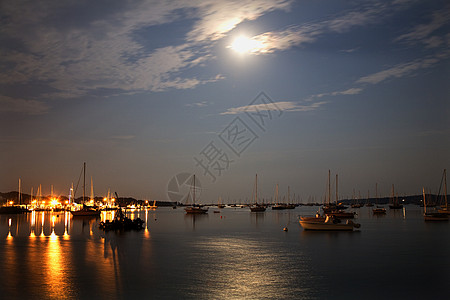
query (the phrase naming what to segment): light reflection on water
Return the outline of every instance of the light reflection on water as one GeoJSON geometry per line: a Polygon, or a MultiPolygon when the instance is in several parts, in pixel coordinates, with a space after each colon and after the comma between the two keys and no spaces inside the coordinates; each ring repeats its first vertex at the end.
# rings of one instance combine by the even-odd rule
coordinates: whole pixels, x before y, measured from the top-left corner
{"type": "Polygon", "coordinates": [[[35,212],[24,215],[0,216],[0,256],[3,260],[0,276],[0,293],[2,299],[35,298],[109,299],[139,297],[143,298],[214,299],[264,299],[391,298],[401,298],[408,295],[437,297],[443,295],[446,279],[450,278],[449,242],[447,238],[450,228],[449,224],[431,224],[423,222],[422,209],[408,205],[404,210],[390,211],[384,216],[374,216],[369,208],[359,209],[356,221],[362,224],[360,232],[306,232],[298,225],[297,214],[314,214],[315,208],[300,207],[292,211],[267,211],[263,213],[250,213],[248,209],[222,209],[218,214],[210,212],[206,215],[186,215],[182,209],[160,208],[156,210],[126,212],[130,218],[139,217],[145,221],[145,229],[138,232],[104,232],[98,229],[99,221],[114,218],[114,212],[102,212],[100,219],[74,218],[67,212],[35,212]],[[435,286],[431,291],[422,289],[424,284],[435,286]],[[433,270],[433,277],[424,277],[428,270],[433,270]],[[288,232],[281,231],[283,227],[289,227],[288,232]]]}

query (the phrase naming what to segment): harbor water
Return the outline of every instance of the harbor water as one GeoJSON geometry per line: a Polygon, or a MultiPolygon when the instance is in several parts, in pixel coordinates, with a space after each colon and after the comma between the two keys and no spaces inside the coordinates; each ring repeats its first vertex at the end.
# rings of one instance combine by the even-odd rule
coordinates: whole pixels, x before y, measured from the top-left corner
{"type": "Polygon", "coordinates": [[[126,211],[129,218],[139,217],[145,221],[145,229],[139,231],[117,232],[103,232],[98,227],[100,220],[111,217],[111,212],[103,212],[101,218],[74,218],[67,212],[37,212],[20,215],[0,215],[0,256],[2,260],[0,271],[0,299],[132,299],[245,299],[443,299],[449,297],[447,286],[450,279],[450,222],[433,223],[423,222],[423,209],[415,205],[407,205],[401,210],[387,210],[387,215],[377,216],[372,214],[372,206],[353,210],[358,214],[353,221],[362,224],[358,230],[351,232],[316,232],[304,231],[298,221],[298,215],[313,215],[318,207],[300,206],[292,210],[273,211],[269,208],[264,213],[251,213],[248,208],[210,208],[207,215],[186,215],[183,209],[161,208],[154,210],[126,211]]]}

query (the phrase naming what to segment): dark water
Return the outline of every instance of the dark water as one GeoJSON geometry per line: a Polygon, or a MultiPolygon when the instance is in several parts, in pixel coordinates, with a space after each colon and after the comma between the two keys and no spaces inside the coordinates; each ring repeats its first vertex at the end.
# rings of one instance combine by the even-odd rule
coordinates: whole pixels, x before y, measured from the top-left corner
{"type": "Polygon", "coordinates": [[[205,216],[187,216],[182,209],[160,208],[154,211],[136,211],[131,217],[140,217],[147,221],[145,230],[138,232],[104,233],[97,228],[99,219],[75,219],[65,213],[41,213],[13,216],[0,215],[0,299],[128,299],[134,297],[145,299],[304,299],[441,299],[449,297],[450,265],[450,223],[424,223],[422,216],[422,208],[410,205],[399,211],[388,211],[387,216],[373,217],[370,208],[356,209],[361,229],[356,232],[304,232],[297,220],[298,214],[313,214],[315,208],[299,207],[294,210],[276,211],[268,210],[264,213],[251,213],[245,208],[225,208],[213,214],[214,207],[205,216]],[[287,226],[290,231],[281,230],[287,226]]]}

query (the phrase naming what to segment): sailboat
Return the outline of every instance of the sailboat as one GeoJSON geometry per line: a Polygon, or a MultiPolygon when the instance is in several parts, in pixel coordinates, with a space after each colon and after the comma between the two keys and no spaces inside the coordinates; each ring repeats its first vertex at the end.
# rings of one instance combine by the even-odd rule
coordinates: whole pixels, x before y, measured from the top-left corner
{"type": "MultiPolygon", "coordinates": [[[[355,212],[346,212],[342,209],[338,209],[339,206],[338,201],[339,196],[338,193],[338,176],[336,173],[336,197],[335,202],[336,204],[334,209],[326,211],[324,210],[326,215],[328,216],[332,216],[338,218],[349,219],[354,218],[355,214],[355,212]]],[[[330,172],[329,170],[328,181],[328,202],[330,202],[331,196],[330,176],[330,172]]]]}
{"type": "Polygon", "coordinates": [[[218,208],[225,208],[225,206],[222,202],[221,200],[222,200],[220,196],[219,195],[218,202],[218,206],[217,204],[218,208]]]}
{"type": "Polygon", "coordinates": [[[272,207],[272,210],[282,210],[286,208],[286,205],[282,203],[279,203],[278,198],[278,183],[276,186],[275,203],[272,207]]]}
{"type": "Polygon", "coordinates": [[[386,210],[385,208],[378,205],[378,197],[377,188],[377,184],[376,182],[375,197],[376,200],[375,200],[377,204],[376,208],[373,209],[373,214],[379,214],[377,215],[386,214],[386,210]]]}
{"type": "Polygon", "coordinates": [[[258,201],[257,186],[257,175],[256,173],[255,180],[255,192],[253,196],[254,196],[254,204],[250,206],[250,211],[253,212],[263,212],[267,209],[266,208],[264,205],[258,204],[257,199],[258,201]]]}
{"type": "Polygon", "coordinates": [[[394,185],[392,185],[392,191],[391,204],[389,206],[390,209],[402,209],[403,207],[403,205],[399,203],[398,199],[398,195],[397,198],[394,193],[394,185]]]}
{"type": "MultiPolygon", "coordinates": [[[[195,183],[195,174],[191,177],[193,177],[193,184],[191,187],[192,195],[192,199],[193,203],[192,205],[185,208],[186,215],[187,214],[204,214],[208,212],[208,208],[204,208],[200,205],[199,204],[195,204],[195,190],[196,192],[195,183]]],[[[189,194],[187,198],[189,199],[189,194]]]]}
{"type": "Polygon", "coordinates": [[[424,220],[427,221],[448,221],[449,219],[449,215],[445,213],[435,212],[429,212],[427,211],[426,196],[425,190],[423,187],[423,193],[424,211],[424,220]]]}
{"type": "Polygon", "coordinates": [[[447,181],[446,174],[446,170],[445,168],[443,172],[443,176],[441,183],[442,186],[442,182],[443,180],[444,186],[444,192],[443,190],[444,198],[444,205],[441,206],[441,209],[438,209],[438,211],[439,213],[450,214],[450,210],[448,206],[447,195],[447,181]]]}
{"type": "Polygon", "coordinates": [[[84,163],[83,168],[83,196],[82,200],[83,204],[83,208],[79,210],[76,211],[72,210],[71,212],[74,217],[77,216],[92,216],[99,217],[101,212],[101,211],[93,207],[87,206],[84,204],[85,200],[85,177],[86,163],[84,163]]]}
{"type": "MultiPolygon", "coordinates": [[[[314,217],[300,217],[299,222],[301,226],[302,226],[304,230],[323,231],[352,231],[356,228],[360,228],[360,224],[356,223],[355,224],[352,220],[348,220],[344,223],[336,216],[330,213],[326,213],[326,217],[322,217],[318,214],[314,217]]],[[[328,202],[330,199],[330,191],[331,193],[330,184],[330,179],[328,179],[328,202]]],[[[338,199],[337,184],[337,174],[336,177],[336,203],[338,199]]],[[[340,211],[341,214],[346,212],[340,211]]]]}
{"type": "Polygon", "coordinates": [[[21,198],[22,200],[21,193],[21,180],[19,177],[19,181],[18,200],[18,205],[9,205],[1,206],[0,209],[0,214],[20,214],[24,213],[29,212],[28,209],[27,209],[21,205],[21,198]]]}

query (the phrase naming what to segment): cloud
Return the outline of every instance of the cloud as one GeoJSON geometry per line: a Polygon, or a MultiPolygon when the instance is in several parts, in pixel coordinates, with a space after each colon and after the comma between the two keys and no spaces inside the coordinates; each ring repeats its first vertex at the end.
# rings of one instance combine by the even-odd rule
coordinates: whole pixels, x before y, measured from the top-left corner
{"type": "Polygon", "coordinates": [[[8,112],[21,113],[31,115],[39,115],[48,113],[50,109],[49,105],[43,102],[35,100],[29,100],[4,96],[0,95],[0,112],[8,112]]]}
{"type": "Polygon", "coordinates": [[[223,37],[228,32],[235,28],[237,25],[246,20],[254,20],[266,13],[279,9],[287,10],[293,0],[277,0],[269,1],[265,0],[245,1],[219,1],[211,0],[209,1],[198,1],[202,4],[198,7],[199,13],[202,17],[200,19],[195,25],[192,31],[189,32],[187,36],[189,41],[194,41],[196,42],[208,40],[217,40],[223,37]]]}
{"type": "Polygon", "coordinates": [[[380,3],[375,2],[360,6],[354,10],[348,11],[339,15],[326,20],[316,22],[312,22],[297,26],[288,26],[285,30],[265,32],[249,39],[259,46],[252,49],[247,53],[257,55],[270,53],[286,50],[295,46],[301,46],[308,43],[313,43],[322,35],[328,33],[344,33],[355,27],[359,27],[379,22],[391,14],[391,12],[397,9],[401,9],[407,1],[390,4],[380,3]]]}
{"type": "Polygon", "coordinates": [[[208,101],[200,101],[202,102],[192,103],[187,104],[184,106],[191,107],[204,107],[209,105],[208,101]]]}
{"type": "Polygon", "coordinates": [[[279,9],[287,9],[292,1],[284,0],[229,1],[225,2],[209,0],[205,1],[111,1],[107,7],[93,3],[80,2],[58,3],[47,2],[42,4],[20,0],[3,4],[0,14],[2,21],[1,37],[8,42],[0,44],[0,66],[3,72],[0,76],[0,85],[33,84],[47,85],[48,89],[40,95],[47,98],[78,97],[88,94],[96,90],[109,91],[113,94],[152,91],[157,92],[169,89],[191,89],[203,84],[215,82],[226,78],[220,74],[191,76],[189,70],[199,68],[215,58],[212,54],[211,49],[215,42],[244,20],[253,20],[268,12],[279,9]],[[192,27],[187,27],[185,36],[181,36],[176,45],[162,45],[152,48],[151,40],[147,39],[143,42],[136,37],[138,32],[151,31],[153,26],[165,26],[177,21],[191,21],[192,27]]]}
{"type": "Polygon", "coordinates": [[[221,113],[221,115],[236,114],[247,112],[273,111],[285,111],[289,112],[300,111],[312,111],[317,109],[328,102],[322,101],[324,102],[318,102],[305,105],[295,102],[291,102],[285,101],[283,102],[278,102],[262,104],[250,105],[232,108],[230,108],[226,111],[221,113]]]}
{"type": "Polygon", "coordinates": [[[416,71],[421,69],[428,68],[438,63],[441,60],[437,57],[427,57],[429,58],[417,59],[406,63],[398,64],[392,67],[382,71],[369,75],[363,77],[357,80],[356,83],[363,83],[376,84],[391,78],[400,78],[405,76],[412,75],[416,71]]]}
{"type": "Polygon", "coordinates": [[[316,99],[321,98],[326,96],[330,96],[349,95],[355,95],[360,93],[364,90],[361,88],[349,88],[349,89],[341,91],[330,92],[326,93],[322,93],[309,96],[306,100],[306,101],[310,102],[316,99]]]}
{"type": "Polygon", "coordinates": [[[404,41],[408,43],[413,44],[420,42],[425,44],[427,48],[433,48],[438,47],[444,42],[442,37],[436,35],[432,36],[432,34],[439,30],[441,28],[448,25],[450,21],[450,6],[448,6],[443,9],[436,11],[430,17],[431,21],[425,24],[420,24],[414,27],[411,31],[396,38],[394,41],[404,41]]]}

